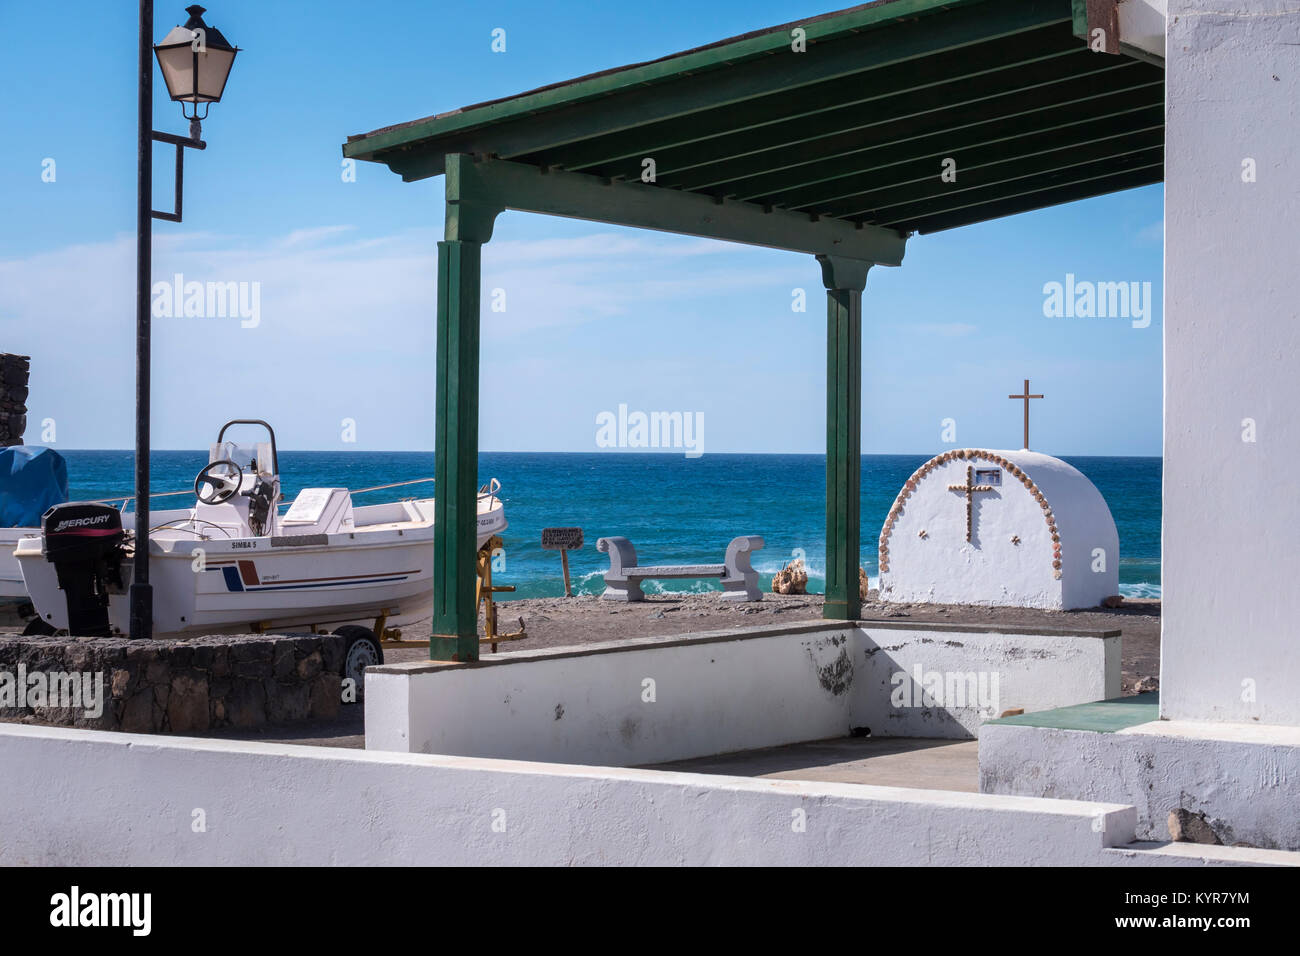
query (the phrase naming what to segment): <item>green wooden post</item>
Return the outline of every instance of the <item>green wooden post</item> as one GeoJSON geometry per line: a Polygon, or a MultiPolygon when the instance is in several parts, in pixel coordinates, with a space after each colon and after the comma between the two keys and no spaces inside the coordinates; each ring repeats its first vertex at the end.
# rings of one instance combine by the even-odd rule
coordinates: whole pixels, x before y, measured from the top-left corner
{"type": "Polygon", "coordinates": [[[434,606],[430,658],[436,660],[472,661],[478,659],[477,614],[475,586],[479,353],[480,243],[454,240],[438,243],[438,314],[437,318],[434,570],[434,606]]]}
{"type": "Polygon", "coordinates": [[[861,297],[871,263],[834,256],[818,256],[827,293],[827,441],[826,474],[826,589],[823,617],[838,620],[854,620],[859,616],[860,506],[861,363],[862,355],[861,324],[861,297]]]}
{"type": "Polygon", "coordinates": [[[469,157],[448,156],[446,239],[438,244],[438,295],[437,318],[435,503],[433,584],[434,596],[430,659],[473,662],[479,658],[476,586],[480,289],[482,244],[490,239],[494,220],[501,207],[462,197],[460,168],[469,157]]]}

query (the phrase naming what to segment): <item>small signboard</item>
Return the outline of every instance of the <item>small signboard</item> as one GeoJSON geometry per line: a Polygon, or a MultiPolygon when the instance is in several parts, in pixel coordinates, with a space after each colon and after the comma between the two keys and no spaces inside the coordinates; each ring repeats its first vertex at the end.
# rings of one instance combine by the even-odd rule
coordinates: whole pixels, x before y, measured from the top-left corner
{"type": "Polygon", "coordinates": [[[979,469],[974,472],[974,480],[976,484],[992,486],[1000,486],[1002,473],[1001,469],[979,469]]]}
{"type": "Polygon", "coordinates": [[[564,551],[582,549],[584,542],[583,529],[579,527],[554,527],[542,529],[541,545],[543,549],[564,551]]]}
{"type": "Polygon", "coordinates": [[[541,545],[544,550],[557,550],[561,553],[565,592],[566,597],[572,596],[567,555],[568,551],[581,549],[584,543],[583,530],[579,527],[554,527],[542,529],[541,545]]]}

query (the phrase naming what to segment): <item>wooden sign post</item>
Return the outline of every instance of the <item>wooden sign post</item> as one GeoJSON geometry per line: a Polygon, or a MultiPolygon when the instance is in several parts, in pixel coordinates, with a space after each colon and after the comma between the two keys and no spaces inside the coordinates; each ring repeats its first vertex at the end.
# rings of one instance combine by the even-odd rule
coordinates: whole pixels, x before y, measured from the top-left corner
{"type": "Polygon", "coordinates": [[[584,543],[583,530],[579,527],[557,527],[542,529],[541,545],[544,550],[558,550],[561,554],[566,598],[572,596],[569,568],[567,556],[569,550],[578,550],[582,548],[584,543]]]}

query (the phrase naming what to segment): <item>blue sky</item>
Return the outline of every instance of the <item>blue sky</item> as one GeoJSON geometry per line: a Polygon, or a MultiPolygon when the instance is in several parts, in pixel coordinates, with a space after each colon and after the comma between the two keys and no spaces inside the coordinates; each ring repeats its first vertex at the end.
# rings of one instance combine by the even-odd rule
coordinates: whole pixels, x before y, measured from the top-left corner
{"type": "MultiPolygon", "coordinates": [[[[259,324],[245,329],[237,318],[161,318],[154,321],[154,446],[203,448],[227,417],[267,417],[286,448],[426,449],[432,447],[436,246],[442,223],[441,178],[408,184],[382,166],[359,164],[355,182],[343,182],[340,147],[346,136],[823,12],[828,3],[767,0],[626,4],[214,0],[205,19],[242,48],[224,98],[203,126],[208,150],[186,155],[185,224],[155,223],[154,278],[259,283],[259,324]],[[491,52],[491,32],[506,29],[506,53],[491,52]],[[354,422],[355,443],[344,443],[344,419],[354,422]]],[[[596,415],[618,409],[704,413],[707,452],[823,452],[825,322],[818,266],[807,256],[507,212],[485,252],[480,444],[484,450],[595,451],[596,415]],[[495,288],[506,290],[506,312],[486,308],[495,288]],[[807,312],[790,309],[797,288],[807,292],[807,312]]],[[[864,300],[864,452],[923,453],[942,449],[943,420],[954,418],[959,445],[1010,448],[1020,445],[1020,405],[1005,398],[1027,378],[1048,398],[1034,403],[1034,448],[1055,454],[1159,454],[1161,448],[1162,188],[1155,186],[910,240],[902,268],[872,270],[864,300]],[[1150,326],[1136,329],[1128,319],[1044,318],[1043,286],[1071,272],[1081,280],[1151,282],[1155,298],[1150,326]]],[[[0,350],[32,355],[29,442],[47,418],[54,422],[57,448],[120,448],[132,445],[133,397],[135,114],[135,3],[0,4],[0,117],[9,139],[0,166],[0,350]],[[42,182],[44,160],[54,159],[54,182],[42,182]]],[[[155,148],[155,207],[171,208],[172,149],[155,148]]],[[[155,128],[183,134],[187,127],[155,76],[155,128]]],[[[157,3],[155,40],[185,17],[180,4],[157,3]]]]}

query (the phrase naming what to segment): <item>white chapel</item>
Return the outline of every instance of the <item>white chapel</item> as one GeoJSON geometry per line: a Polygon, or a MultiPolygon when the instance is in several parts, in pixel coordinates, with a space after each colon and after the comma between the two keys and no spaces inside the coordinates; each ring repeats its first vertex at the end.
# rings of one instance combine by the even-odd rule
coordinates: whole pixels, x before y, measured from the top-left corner
{"type": "Polygon", "coordinates": [[[1033,451],[951,450],[926,461],[905,483],[889,512],[879,539],[880,599],[884,601],[1016,606],[1049,609],[1089,608],[1118,593],[1118,535],[1109,508],[1099,491],[1079,470],[1059,459],[1033,451]]]}

